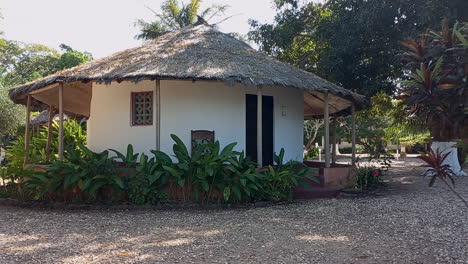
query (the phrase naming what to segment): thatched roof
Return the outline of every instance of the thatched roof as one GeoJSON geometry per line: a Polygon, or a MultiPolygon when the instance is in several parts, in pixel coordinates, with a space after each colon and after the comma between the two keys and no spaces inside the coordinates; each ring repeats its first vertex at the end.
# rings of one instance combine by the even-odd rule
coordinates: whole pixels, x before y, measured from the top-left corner
{"type": "Polygon", "coordinates": [[[10,90],[9,95],[14,102],[24,104],[24,97],[30,92],[59,82],[72,83],[94,81],[100,83],[120,82],[126,80],[137,82],[141,80],[169,79],[208,80],[224,81],[229,84],[239,83],[249,85],[271,85],[288,86],[322,93],[327,91],[332,94],[352,102],[359,108],[363,106],[366,101],[365,97],[342,88],[313,74],[291,66],[261,52],[255,50],[243,42],[208,25],[193,25],[161,36],[151,41],[145,42],[142,46],[118,52],[108,57],[99,59],[68,69],[56,73],[35,81],[24,84],[10,90]]]}
{"type": "MultiPolygon", "coordinates": [[[[35,126],[35,125],[39,126],[40,125],[44,125],[48,123],[49,117],[49,111],[47,110],[43,110],[42,112],[35,116],[31,118],[30,123],[31,125],[35,126]]],[[[59,119],[58,114],[57,112],[54,116],[53,120],[56,121],[59,119]]],[[[66,120],[68,119],[68,115],[64,115],[64,119],[66,120]]]]}
{"type": "Polygon", "coordinates": [[[32,125],[41,125],[46,124],[48,123],[49,115],[49,111],[47,110],[45,110],[43,111],[37,115],[31,118],[30,123],[32,125]]]}

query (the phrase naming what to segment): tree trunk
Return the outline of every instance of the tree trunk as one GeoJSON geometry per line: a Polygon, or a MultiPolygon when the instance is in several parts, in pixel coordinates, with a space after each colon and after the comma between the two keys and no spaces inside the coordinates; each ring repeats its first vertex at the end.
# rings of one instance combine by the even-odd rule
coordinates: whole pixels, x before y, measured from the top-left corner
{"type": "Polygon", "coordinates": [[[438,149],[442,154],[444,154],[450,152],[450,153],[444,161],[443,164],[448,164],[451,168],[455,175],[460,176],[467,176],[467,175],[462,169],[459,162],[458,158],[457,149],[454,145],[457,143],[455,142],[445,142],[433,141],[432,144],[431,149],[435,151],[436,153],[438,149]]]}
{"type": "Polygon", "coordinates": [[[315,140],[319,130],[321,126],[322,125],[316,125],[314,128],[314,133],[312,137],[310,138],[305,147],[305,150],[308,151],[309,151],[313,144],[315,140]]]}

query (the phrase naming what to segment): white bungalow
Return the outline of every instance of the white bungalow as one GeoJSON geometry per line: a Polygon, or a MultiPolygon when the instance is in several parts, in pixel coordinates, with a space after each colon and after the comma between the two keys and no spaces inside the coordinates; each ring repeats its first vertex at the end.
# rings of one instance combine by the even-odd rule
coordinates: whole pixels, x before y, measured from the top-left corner
{"type": "MultiPolygon", "coordinates": [[[[243,42],[204,24],[199,24],[166,34],[139,47],[123,51],[46,77],[10,90],[10,97],[14,102],[48,109],[52,114],[58,108],[61,117],[65,112],[88,117],[87,142],[89,149],[100,151],[111,148],[124,152],[128,144],[132,144],[137,152],[148,152],[155,148],[171,154],[173,142],[169,134],[177,134],[189,147],[195,138],[213,137],[223,145],[237,141],[237,150],[244,151],[261,165],[273,163],[273,153],[285,148],[286,160],[303,160],[303,120],[316,117],[338,115],[350,113],[364,104],[364,97],[335,85],[312,74],[293,67],[253,49],[243,42]]],[[[63,158],[63,139],[59,135],[59,157],[63,158]]],[[[329,126],[327,121],[326,130],[328,136],[329,126]]],[[[330,165],[330,153],[326,161],[330,165]]],[[[330,144],[327,136],[326,144],[330,144]]]]}

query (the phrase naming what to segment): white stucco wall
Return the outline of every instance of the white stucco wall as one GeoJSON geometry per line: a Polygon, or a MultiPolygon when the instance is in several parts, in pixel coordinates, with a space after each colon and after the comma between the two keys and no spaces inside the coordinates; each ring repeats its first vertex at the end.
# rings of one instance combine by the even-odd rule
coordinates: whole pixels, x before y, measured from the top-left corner
{"type": "Polygon", "coordinates": [[[151,91],[155,91],[155,83],[150,81],[142,81],[137,84],[129,82],[124,82],[120,83],[114,82],[109,85],[93,83],[91,106],[91,114],[87,124],[87,141],[88,147],[94,151],[102,151],[108,149],[115,149],[125,154],[128,144],[132,144],[135,152],[144,152],[149,155],[149,150],[156,148],[156,127],[153,121],[153,126],[131,126],[131,92],[151,91]]]}
{"type": "MultiPolygon", "coordinates": [[[[160,81],[161,113],[160,136],[161,150],[167,153],[172,153],[173,142],[169,134],[175,134],[181,138],[188,147],[190,146],[190,130],[214,130],[216,139],[224,146],[232,142],[238,142],[236,149],[240,151],[245,149],[245,93],[256,94],[256,87],[240,85],[230,86],[220,82],[192,81],[160,81]]],[[[91,114],[88,124],[88,146],[96,151],[112,148],[124,152],[128,143],[134,144],[135,151],[148,153],[152,149],[156,149],[156,125],[131,127],[130,95],[131,91],[140,91],[155,90],[155,81],[143,81],[136,84],[130,82],[114,83],[107,85],[93,84],[93,94],[91,104],[91,114]]],[[[285,148],[286,159],[302,160],[303,146],[303,92],[298,89],[272,86],[263,88],[263,94],[274,96],[274,149],[277,153],[281,148],[285,148]]]]}

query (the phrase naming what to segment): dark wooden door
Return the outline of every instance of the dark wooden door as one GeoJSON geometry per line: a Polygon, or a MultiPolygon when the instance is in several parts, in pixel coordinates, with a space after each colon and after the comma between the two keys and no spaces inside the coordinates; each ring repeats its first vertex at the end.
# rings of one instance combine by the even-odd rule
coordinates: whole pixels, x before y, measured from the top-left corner
{"type": "MultiPolygon", "coordinates": [[[[264,166],[271,165],[273,164],[274,132],[274,102],[272,96],[262,96],[262,143],[263,149],[262,153],[264,166]]],[[[251,94],[247,94],[246,97],[246,155],[252,159],[252,161],[257,162],[257,95],[251,94]]]]}

